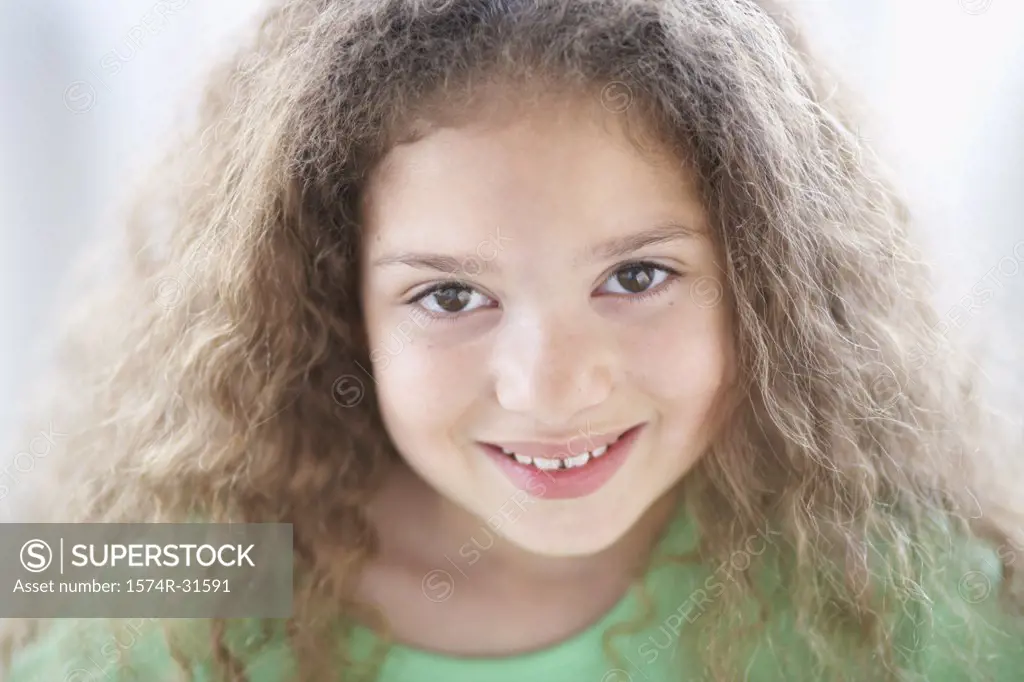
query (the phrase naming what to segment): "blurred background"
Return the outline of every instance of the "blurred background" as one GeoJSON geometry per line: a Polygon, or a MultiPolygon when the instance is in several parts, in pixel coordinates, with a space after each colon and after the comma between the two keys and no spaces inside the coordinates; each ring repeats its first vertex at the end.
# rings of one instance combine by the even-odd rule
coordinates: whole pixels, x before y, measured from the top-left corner
{"type": "MultiPolygon", "coordinates": [[[[116,220],[121,199],[166,132],[187,113],[209,59],[231,48],[263,3],[251,0],[0,0],[0,427],[0,471],[26,446],[5,438],[46,355],[61,278],[83,245],[116,220]]],[[[807,25],[812,42],[861,98],[867,117],[862,134],[873,139],[896,174],[924,230],[940,287],[938,304],[953,328],[983,340],[1006,358],[993,364],[994,377],[1006,384],[1020,376],[1021,365],[1011,360],[1024,330],[1024,102],[1024,3],[1019,0],[804,0],[791,3],[807,25]],[[987,301],[963,299],[982,281],[993,293],[987,301]]]]}

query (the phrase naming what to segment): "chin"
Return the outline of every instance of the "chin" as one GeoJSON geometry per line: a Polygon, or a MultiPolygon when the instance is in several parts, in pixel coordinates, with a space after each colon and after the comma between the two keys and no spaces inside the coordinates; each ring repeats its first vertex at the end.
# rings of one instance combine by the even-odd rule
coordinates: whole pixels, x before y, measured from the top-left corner
{"type": "Polygon", "coordinates": [[[557,557],[580,557],[596,555],[610,548],[628,534],[634,524],[615,526],[604,523],[588,523],[586,530],[582,530],[575,524],[567,524],[562,528],[552,528],[539,524],[508,529],[505,534],[506,539],[523,550],[540,556],[557,557]]]}

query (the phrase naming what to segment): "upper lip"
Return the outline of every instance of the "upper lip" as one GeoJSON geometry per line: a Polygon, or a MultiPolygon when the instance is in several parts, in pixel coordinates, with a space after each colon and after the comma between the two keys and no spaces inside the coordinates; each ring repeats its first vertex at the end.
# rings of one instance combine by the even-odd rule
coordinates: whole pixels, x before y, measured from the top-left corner
{"type": "Polygon", "coordinates": [[[598,449],[615,441],[636,426],[614,431],[597,433],[581,430],[575,433],[559,438],[549,438],[542,441],[487,441],[487,443],[522,456],[558,459],[575,456],[598,449]]]}

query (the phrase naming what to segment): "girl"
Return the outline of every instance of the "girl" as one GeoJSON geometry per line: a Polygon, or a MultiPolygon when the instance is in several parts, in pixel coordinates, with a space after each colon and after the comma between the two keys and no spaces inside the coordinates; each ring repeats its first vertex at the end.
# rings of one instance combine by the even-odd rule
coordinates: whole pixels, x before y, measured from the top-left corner
{"type": "Polygon", "coordinates": [[[8,633],[11,680],[441,680],[626,682],[682,680],[1018,680],[1024,655],[1012,576],[1022,519],[992,475],[1006,451],[971,391],[971,373],[941,333],[924,272],[909,241],[907,216],[782,9],[758,0],[300,0],[284,2],[267,16],[253,45],[214,76],[195,132],[144,194],[123,246],[71,340],[63,405],[43,408],[67,433],[64,453],[45,463],[57,487],[42,520],[284,522],[294,526],[295,611],[288,621],[172,621],[108,628],[67,621],[8,633]]]}

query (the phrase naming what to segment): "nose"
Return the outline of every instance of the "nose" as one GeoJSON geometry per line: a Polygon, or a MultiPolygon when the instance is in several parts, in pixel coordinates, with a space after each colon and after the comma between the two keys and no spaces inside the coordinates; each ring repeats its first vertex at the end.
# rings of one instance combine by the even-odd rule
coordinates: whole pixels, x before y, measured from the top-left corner
{"type": "Polygon", "coordinates": [[[551,425],[557,428],[578,422],[578,416],[607,400],[614,385],[616,369],[615,340],[608,330],[600,330],[585,321],[554,313],[544,316],[524,317],[508,321],[494,347],[492,362],[497,400],[503,409],[528,416],[533,423],[551,425]]]}

